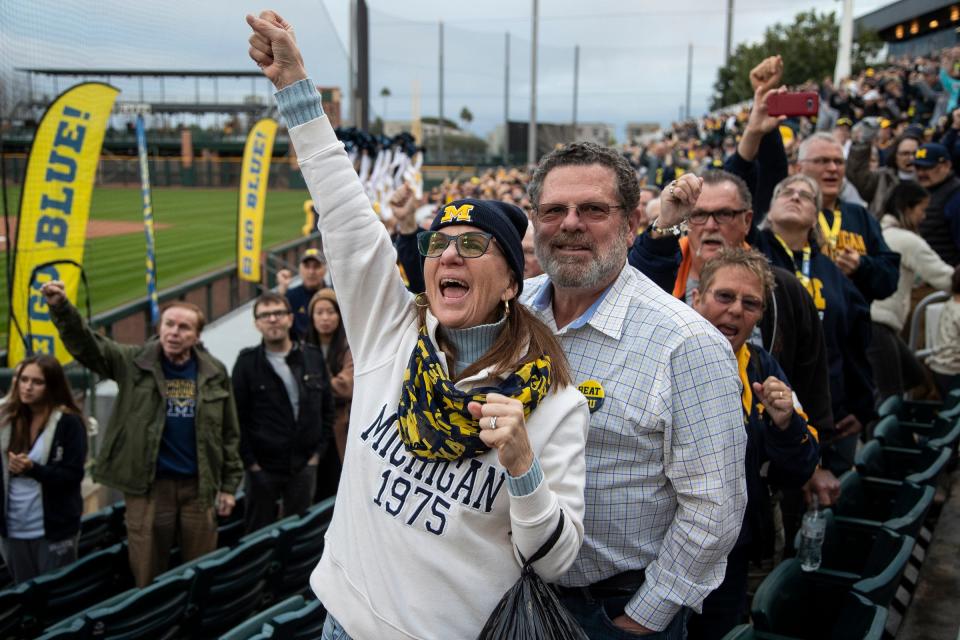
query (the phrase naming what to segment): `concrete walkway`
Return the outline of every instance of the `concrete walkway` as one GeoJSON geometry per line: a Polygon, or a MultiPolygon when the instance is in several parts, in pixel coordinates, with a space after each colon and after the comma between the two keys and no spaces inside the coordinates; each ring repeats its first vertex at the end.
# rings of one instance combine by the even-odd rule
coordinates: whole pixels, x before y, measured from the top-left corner
{"type": "Polygon", "coordinates": [[[896,640],[957,640],[960,627],[960,472],[954,471],[949,478],[948,494],[937,522],[933,537],[922,566],[917,587],[903,622],[896,635],[896,640]]]}

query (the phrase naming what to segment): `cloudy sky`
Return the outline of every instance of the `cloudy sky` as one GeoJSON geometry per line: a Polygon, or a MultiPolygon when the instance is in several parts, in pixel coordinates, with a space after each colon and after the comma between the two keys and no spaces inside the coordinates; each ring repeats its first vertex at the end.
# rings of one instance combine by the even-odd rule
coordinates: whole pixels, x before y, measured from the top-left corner
{"type": "MultiPolygon", "coordinates": [[[[648,0],[541,0],[538,103],[540,121],[567,122],[572,118],[574,45],[580,45],[578,121],[608,122],[620,128],[628,121],[670,122],[684,103],[688,44],[693,43],[692,111],[705,111],[723,54],[726,0],[677,0],[671,3],[648,0]]],[[[419,97],[421,115],[438,114],[438,22],[444,21],[444,115],[455,119],[465,106],[475,115],[470,129],[482,136],[504,119],[505,33],[511,38],[509,108],[510,119],[526,119],[529,115],[531,3],[517,0],[403,0],[369,0],[370,15],[372,115],[406,120],[419,97]],[[386,101],[378,93],[387,86],[392,94],[386,101]]],[[[13,67],[213,69],[251,69],[246,53],[247,28],[242,15],[262,9],[266,4],[240,0],[145,0],[135,3],[124,0],[0,0],[0,74],[5,82],[24,79],[13,67]]],[[[275,0],[273,7],[294,23],[310,74],[318,84],[347,87],[348,0],[275,0]]],[[[735,0],[734,43],[757,41],[774,22],[789,22],[796,13],[811,9],[840,12],[843,4],[837,0],[735,0]]],[[[266,99],[269,90],[265,82],[227,81],[199,86],[192,81],[167,80],[162,90],[166,99],[242,99],[253,92],[266,99]]],[[[122,90],[121,100],[138,100],[141,88],[136,81],[113,80],[122,90]]],[[[857,17],[888,4],[891,0],[854,0],[857,17]]],[[[159,83],[147,80],[142,88],[145,100],[159,99],[159,83]]],[[[66,87],[39,80],[33,86],[34,93],[51,93],[66,87]]]]}

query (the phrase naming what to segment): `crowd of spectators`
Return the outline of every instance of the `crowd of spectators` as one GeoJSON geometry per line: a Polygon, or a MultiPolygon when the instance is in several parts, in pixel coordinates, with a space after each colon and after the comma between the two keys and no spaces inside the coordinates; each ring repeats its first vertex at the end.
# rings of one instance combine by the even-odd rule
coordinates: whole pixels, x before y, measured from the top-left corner
{"type": "MultiPolygon", "coordinates": [[[[788,554],[805,502],[834,503],[859,441],[868,437],[879,401],[926,385],[944,395],[960,385],[960,177],[960,47],[932,55],[888,60],[835,84],[828,79],[788,89],[819,93],[816,117],[770,115],[766,99],[780,91],[785,60],[771,56],[752,70],[753,102],[674,125],[658,139],[616,150],[575,144],[556,150],[530,171],[499,167],[465,179],[446,179],[415,202],[407,185],[394,192],[386,220],[404,285],[391,291],[401,312],[420,319],[395,330],[434,362],[423,308],[466,296],[469,289],[504,272],[505,293],[465,324],[439,319],[446,339],[476,340],[475,328],[490,332],[483,355],[507,322],[531,322],[552,348],[565,350],[581,392],[593,381],[597,364],[579,355],[598,344],[626,364],[651,367],[647,342],[629,334],[639,325],[656,334],[666,324],[637,320],[654,305],[663,318],[683,318],[672,335],[694,330],[704,317],[726,340],[710,329],[698,354],[714,353],[704,385],[726,402],[725,422],[739,438],[742,403],[746,439],[725,443],[731,450],[722,474],[746,473],[744,497],[723,518],[743,528],[724,531],[724,543],[709,551],[712,574],[701,576],[702,592],[677,594],[667,613],[653,610],[652,586],[666,574],[666,559],[651,553],[645,568],[611,560],[605,568],[644,601],[620,601],[615,624],[624,629],[682,629],[686,606],[704,604],[703,613],[691,621],[691,638],[710,638],[740,622],[745,608],[747,564],[758,556],[788,554]],[[915,300],[933,289],[951,294],[928,371],[902,338],[915,300]],[[608,294],[631,300],[628,333],[603,342],[589,325],[594,314],[609,313],[608,294]],[[573,271],[571,254],[605,264],[605,284],[573,271]],[[589,281],[596,295],[563,317],[549,296],[581,296],[589,281]],[[440,278],[437,264],[448,270],[467,264],[481,265],[440,278]]],[[[395,280],[392,254],[369,242],[368,254],[331,251],[331,262],[348,286],[333,291],[324,252],[311,248],[301,256],[297,286],[290,271],[278,274],[279,292],[261,295],[252,311],[263,342],[242,351],[231,374],[202,348],[203,312],[187,302],[165,307],[156,338],[141,346],[121,345],[89,329],[56,281],[42,291],[64,343],[78,361],[120,385],[117,408],[99,455],[96,479],[125,493],[131,568],[140,587],[166,568],[170,549],[177,542],[186,561],[216,548],[215,514],[230,515],[242,479],[247,493],[247,525],[252,531],[337,492],[343,468],[347,487],[361,484],[358,434],[348,434],[354,388],[353,356],[344,327],[353,327],[358,356],[382,358],[363,349],[375,329],[397,325],[393,318],[364,314],[384,302],[364,270],[373,264],[395,280]]],[[[59,364],[35,359],[24,362],[0,416],[15,438],[3,442],[6,515],[0,526],[0,549],[18,581],[76,558],[78,458],[85,450],[75,404],[42,389],[63,386],[59,364]],[[69,523],[55,522],[42,487],[58,474],[71,476],[69,523]],[[72,428],[70,468],[48,450],[72,428]]],[[[580,591],[608,587],[609,579],[573,563],[585,525],[588,539],[578,557],[608,550],[589,535],[596,522],[581,523],[583,478],[571,491],[566,555],[552,573],[568,608],[584,607],[580,591]]],[[[545,449],[526,460],[498,454],[510,477],[510,499],[526,498],[553,473],[545,449]]],[[[311,136],[327,135],[322,119],[295,99],[311,86],[306,77],[279,86],[284,117],[301,118],[311,136]]],[[[370,238],[391,246],[360,189],[354,193],[367,227],[349,237],[359,246],[370,238]]],[[[310,187],[319,193],[330,163],[354,181],[348,158],[306,159],[310,187]]],[[[590,428],[629,440],[618,430],[642,413],[628,402],[625,420],[605,421],[612,401],[590,428]]],[[[328,204],[317,215],[333,236],[358,220],[328,204]]],[[[479,429],[504,429],[511,414],[482,414],[473,409],[479,429]]],[[[609,456],[604,444],[577,427],[580,447],[609,456]]],[[[642,476],[631,460],[607,458],[610,469],[642,476]]],[[[490,552],[514,570],[511,542],[490,552]]],[[[586,493],[589,506],[605,506],[613,492],[586,493]]],[[[264,22],[259,33],[272,33],[271,47],[284,40],[283,31],[264,22]]],[[[417,374],[395,367],[387,373],[408,385],[417,374]]],[[[580,396],[569,390],[584,423],[591,421],[580,396]]],[[[419,412],[434,402],[431,391],[411,405],[419,412]]],[[[379,478],[381,461],[371,458],[369,478],[379,478]]],[[[371,386],[356,388],[371,398],[387,391],[371,386]]],[[[597,454],[579,476],[597,474],[597,454]]],[[[372,420],[372,399],[355,407],[372,420]]],[[[623,378],[612,374],[607,387],[616,394],[623,378]]],[[[336,614],[363,629],[347,607],[336,614]]],[[[388,352],[402,366],[411,350],[388,352]]],[[[640,403],[653,394],[644,389],[629,399],[640,403]]],[[[475,365],[452,358],[461,374],[475,365]]],[[[308,148],[315,140],[300,132],[298,142],[308,148]]]]}

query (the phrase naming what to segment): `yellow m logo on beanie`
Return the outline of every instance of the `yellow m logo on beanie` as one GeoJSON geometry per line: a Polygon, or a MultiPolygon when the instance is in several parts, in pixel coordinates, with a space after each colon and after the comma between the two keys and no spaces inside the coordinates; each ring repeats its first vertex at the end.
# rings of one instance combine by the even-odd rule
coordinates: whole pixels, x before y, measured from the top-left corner
{"type": "Polygon", "coordinates": [[[453,205],[449,205],[444,208],[444,213],[440,222],[442,224],[454,221],[464,223],[473,221],[472,220],[470,213],[475,206],[471,204],[464,204],[457,207],[453,205]]]}

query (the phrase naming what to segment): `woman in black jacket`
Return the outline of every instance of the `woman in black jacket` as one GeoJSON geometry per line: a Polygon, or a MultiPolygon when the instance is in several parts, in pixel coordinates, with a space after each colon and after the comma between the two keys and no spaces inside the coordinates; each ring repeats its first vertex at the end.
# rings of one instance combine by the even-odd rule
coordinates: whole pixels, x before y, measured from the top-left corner
{"type": "Polygon", "coordinates": [[[0,494],[0,550],[16,584],[75,561],[83,506],[81,488],[87,451],[86,434],[82,417],[62,368],[56,358],[46,355],[27,357],[20,365],[9,400],[0,411],[0,459],[3,485],[0,494]]]}

